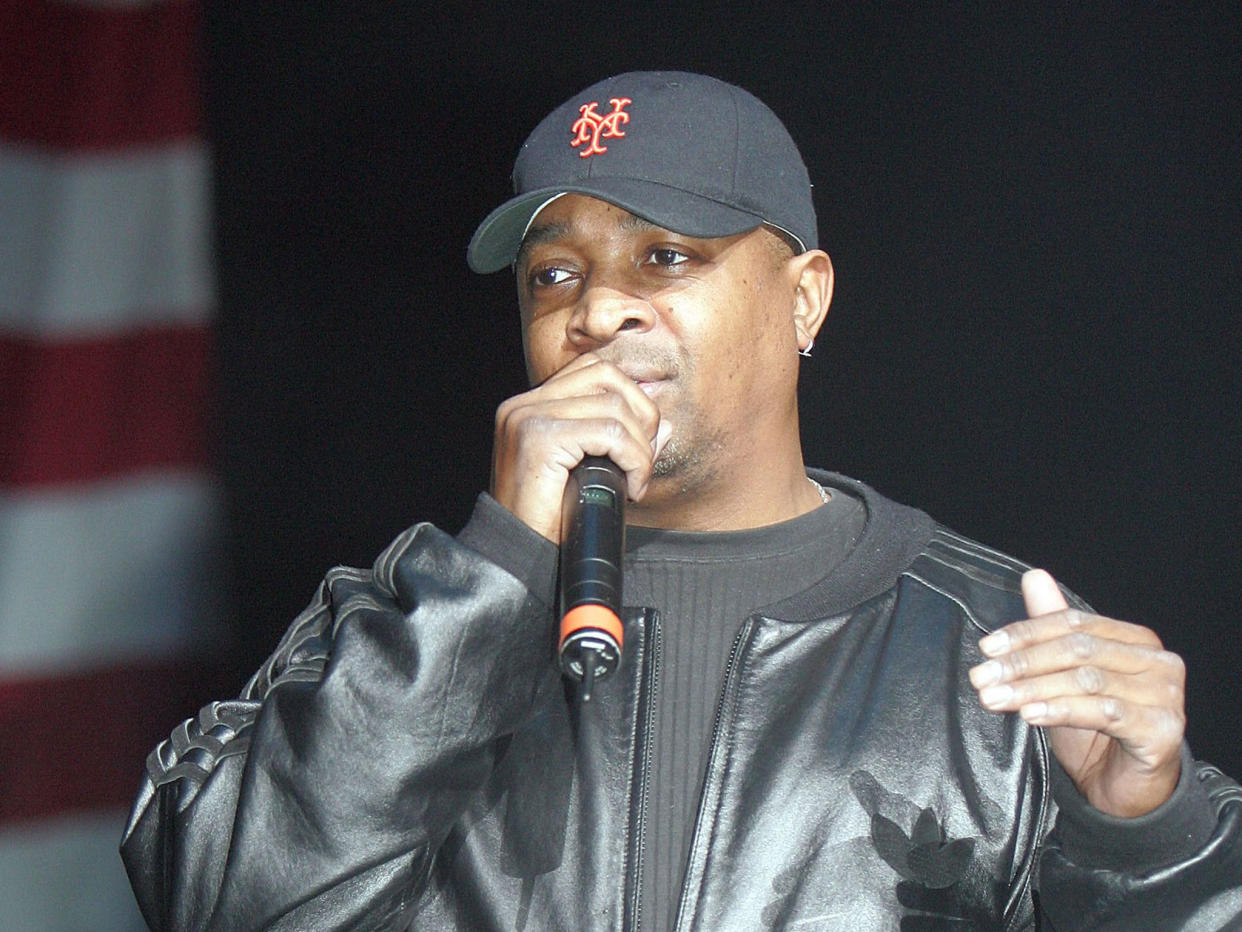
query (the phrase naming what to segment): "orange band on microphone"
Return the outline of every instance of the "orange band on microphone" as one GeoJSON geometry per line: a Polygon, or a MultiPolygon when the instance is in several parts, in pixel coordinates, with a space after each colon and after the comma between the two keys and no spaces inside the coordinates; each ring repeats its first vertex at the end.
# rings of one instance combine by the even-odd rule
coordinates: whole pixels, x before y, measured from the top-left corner
{"type": "Polygon", "coordinates": [[[623,626],[617,614],[602,604],[588,603],[576,606],[564,615],[561,621],[560,636],[562,644],[572,634],[583,629],[597,629],[611,636],[620,648],[623,642],[623,626]]]}

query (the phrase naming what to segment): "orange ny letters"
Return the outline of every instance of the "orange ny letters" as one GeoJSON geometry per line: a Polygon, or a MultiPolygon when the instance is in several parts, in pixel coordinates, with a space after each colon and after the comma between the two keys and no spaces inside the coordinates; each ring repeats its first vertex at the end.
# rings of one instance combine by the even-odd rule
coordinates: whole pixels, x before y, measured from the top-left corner
{"type": "Polygon", "coordinates": [[[574,136],[570,146],[586,146],[579,153],[580,157],[585,158],[608,151],[607,147],[601,144],[600,139],[625,137],[625,133],[620,127],[631,120],[629,114],[623,109],[633,102],[630,98],[611,98],[612,111],[601,117],[597,111],[598,101],[583,105],[579,108],[581,115],[573,124],[572,129],[574,136]]]}

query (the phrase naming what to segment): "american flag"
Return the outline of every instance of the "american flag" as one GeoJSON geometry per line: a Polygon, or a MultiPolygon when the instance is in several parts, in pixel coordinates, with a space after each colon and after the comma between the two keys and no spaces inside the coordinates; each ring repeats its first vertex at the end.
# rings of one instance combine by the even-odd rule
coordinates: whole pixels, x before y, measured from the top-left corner
{"type": "Polygon", "coordinates": [[[0,590],[0,930],[130,930],[143,928],[115,851],[147,751],[205,697],[198,692],[210,668],[200,651],[221,620],[221,507],[209,457],[209,386],[214,289],[210,251],[209,153],[203,139],[200,91],[200,10],[195,3],[128,0],[5,0],[0,16],[0,590]]]}

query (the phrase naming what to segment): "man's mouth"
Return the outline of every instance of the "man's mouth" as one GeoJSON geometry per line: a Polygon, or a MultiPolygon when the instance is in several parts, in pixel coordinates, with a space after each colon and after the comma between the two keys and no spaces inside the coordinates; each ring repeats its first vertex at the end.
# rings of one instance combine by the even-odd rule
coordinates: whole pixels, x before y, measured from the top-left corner
{"type": "Polygon", "coordinates": [[[640,389],[650,396],[653,392],[657,390],[668,381],[668,373],[651,368],[629,367],[621,365],[622,371],[637,384],[640,389]]]}
{"type": "Polygon", "coordinates": [[[667,381],[663,379],[641,379],[636,381],[638,386],[648,397],[652,397],[667,381]]]}
{"type": "Polygon", "coordinates": [[[627,359],[622,357],[613,360],[620,370],[628,377],[646,394],[650,397],[658,393],[667,385],[676,379],[677,369],[671,356],[667,359],[657,358],[660,354],[636,354],[627,359]]]}

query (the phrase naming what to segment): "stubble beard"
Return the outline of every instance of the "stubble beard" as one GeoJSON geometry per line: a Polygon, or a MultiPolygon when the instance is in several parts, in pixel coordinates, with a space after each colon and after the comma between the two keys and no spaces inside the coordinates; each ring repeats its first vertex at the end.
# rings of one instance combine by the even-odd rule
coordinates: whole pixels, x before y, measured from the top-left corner
{"type": "Polygon", "coordinates": [[[617,351],[602,350],[601,357],[620,363],[624,360],[634,363],[641,362],[647,366],[671,375],[670,409],[662,414],[672,424],[672,432],[653,465],[652,478],[673,480],[677,485],[677,494],[691,494],[720,475],[720,453],[727,448],[726,438],[720,429],[711,427],[697,404],[681,392],[694,383],[695,361],[681,353],[669,349],[630,353],[621,352],[622,344],[617,344],[617,351]]]}
{"type": "Polygon", "coordinates": [[[679,411],[674,423],[673,432],[653,464],[653,478],[673,480],[677,485],[679,494],[689,494],[715,480],[720,474],[720,454],[726,447],[725,439],[718,431],[707,429],[697,411],[679,411]]]}

